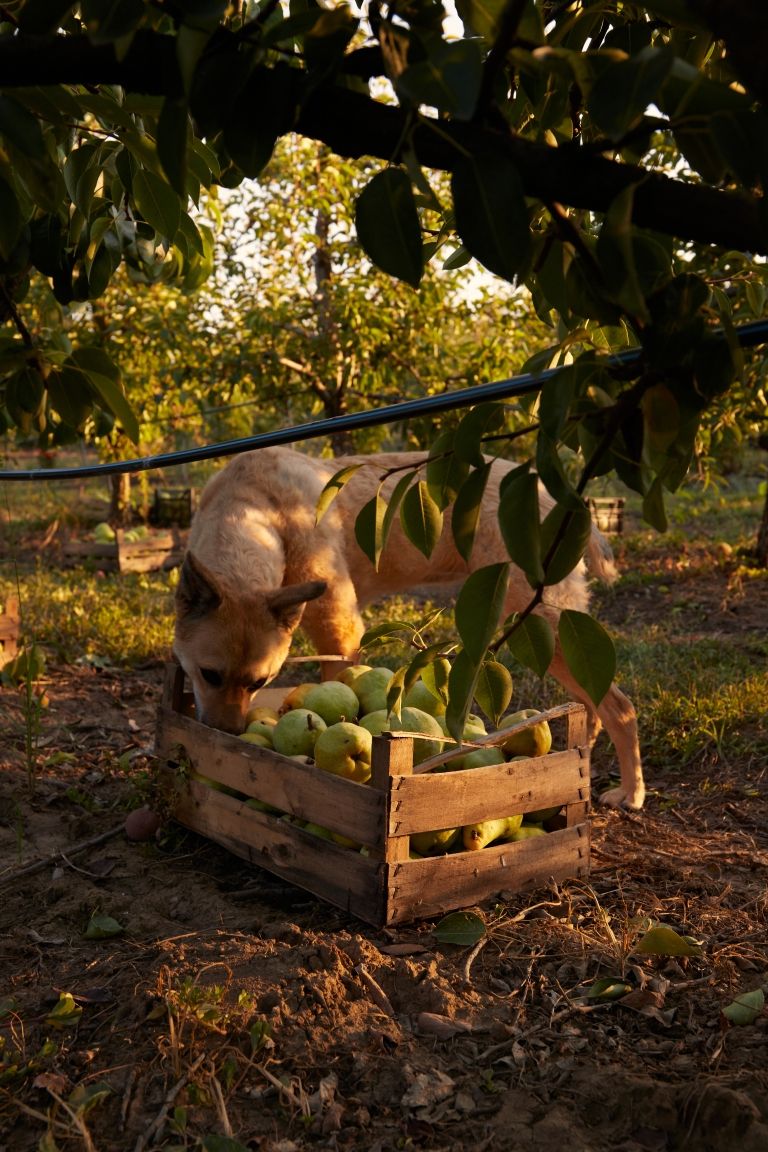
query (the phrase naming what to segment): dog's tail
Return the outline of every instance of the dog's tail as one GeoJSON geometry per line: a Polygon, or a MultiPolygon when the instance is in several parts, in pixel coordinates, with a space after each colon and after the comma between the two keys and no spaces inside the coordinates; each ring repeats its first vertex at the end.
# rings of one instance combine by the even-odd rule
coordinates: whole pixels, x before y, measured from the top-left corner
{"type": "Polygon", "coordinates": [[[614,583],[618,577],[618,572],[615,565],[613,552],[609,541],[597,528],[593,526],[589,541],[585,553],[585,557],[590,574],[603,584],[610,585],[614,583]]]}

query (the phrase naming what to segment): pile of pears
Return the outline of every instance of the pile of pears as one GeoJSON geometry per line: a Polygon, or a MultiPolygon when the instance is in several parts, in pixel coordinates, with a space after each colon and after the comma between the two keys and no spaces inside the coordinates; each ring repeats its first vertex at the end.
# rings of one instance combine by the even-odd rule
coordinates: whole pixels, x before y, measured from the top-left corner
{"type": "MultiPolygon", "coordinates": [[[[421,679],[406,693],[399,718],[387,711],[386,698],[393,671],[387,667],[363,665],[348,666],[336,680],[298,685],[288,692],[279,710],[256,705],[249,711],[242,739],[305,764],[313,763],[321,769],[364,785],[371,777],[372,736],[395,730],[418,733],[423,737],[414,740],[414,765],[454,744],[445,727],[445,704],[421,679]]],[[[450,851],[474,851],[496,842],[521,840],[546,834],[544,824],[558,813],[558,807],[460,827],[419,833],[409,837],[412,858],[445,854],[450,851]]],[[[436,771],[462,770],[548,754],[553,741],[548,723],[544,720],[491,747],[477,748],[438,767],[436,771]]],[[[287,821],[300,824],[305,830],[349,848],[367,851],[346,837],[315,824],[284,816],[287,821]]],[[[471,743],[487,733],[481,716],[469,714],[462,738],[471,743]]],[[[539,714],[536,709],[526,709],[504,716],[499,730],[539,714]]],[[[262,811],[277,812],[259,800],[251,799],[246,803],[262,811]]]]}

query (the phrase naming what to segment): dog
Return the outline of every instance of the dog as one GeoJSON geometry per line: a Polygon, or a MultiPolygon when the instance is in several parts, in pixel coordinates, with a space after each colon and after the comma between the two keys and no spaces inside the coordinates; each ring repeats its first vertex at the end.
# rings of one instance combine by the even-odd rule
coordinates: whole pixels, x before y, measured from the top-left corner
{"type": "MultiPolygon", "coordinates": [[[[193,521],[176,592],[173,652],[192,684],[198,720],[210,726],[234,733],[242,733],[252,694],[277,676],[290,650],[292,635],[300,624],[320,655],[339,654],[354,664],[364,629],[360,608],[381,597],[420,585],[455,585],[476,568],[508,559],[497,520],[499,480],[515,465],[494,460],[481,511],[472,554],[467,564],[457,552],[448,523],[429,559],[407,540],[396,516],[377,571],[355,541],[355,516],[376,493],[384,473],[399,469],[383,487],[385,497],[405,468],[425,461],[421,453],[388,453],[320,459],[290,448],[273,447],[240,454],[206,484],[193,521]],[[335,472],[350,465],[360,465],[317,524],[317,499],[335,472]]],[[[558,647],[548,670],[588,712],[592,740],[603,725],[615,748],[622,782],[601,797],[604,803],[636,809],[643,805],[644,791],[635,709],[614,683],[596,709],[571,674],[558,647]]],[[[561,609],[588,610],[588,572],[583,561],[560,583],[546,590],[544,602],[536,608],[556,628],[561,609]]],[[[594,527],[585,554],[592,574],[608,583],[616,576],[609,545],[594,527]]],[[[503,616],[525,609],[533,593],[523,574],[512,565],[503,616]]],[[[554,503],[540,484],[540,508],[544,515],[554,503]]],[[[331,678],[340,669],[327,664],[323,674],[331,678]]]]}

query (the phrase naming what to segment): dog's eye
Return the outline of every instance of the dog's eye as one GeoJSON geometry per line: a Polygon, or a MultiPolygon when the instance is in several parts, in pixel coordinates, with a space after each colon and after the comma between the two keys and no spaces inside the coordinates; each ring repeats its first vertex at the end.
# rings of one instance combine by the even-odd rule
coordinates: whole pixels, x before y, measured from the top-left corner
{"type": "Polygon", "coordinates": [[[249,691],[252,695],[259,689],[265,685],[266,681],[266,677],[263,677],[252,682],[249,686],[249,691]]]}
{"type": "Polygon", "coordinates": [[[216,687],[221,687],[223,682],[221,674],[217,670],[206,668],[200,668],[200,673],[205,681],[211,686],[216,687]]]}

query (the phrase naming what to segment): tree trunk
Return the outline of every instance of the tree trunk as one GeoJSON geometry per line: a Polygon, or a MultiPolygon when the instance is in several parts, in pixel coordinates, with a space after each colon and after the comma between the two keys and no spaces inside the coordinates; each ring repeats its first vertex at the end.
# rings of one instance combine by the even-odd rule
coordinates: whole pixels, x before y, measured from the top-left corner
{"type": "Polygon", "coordinates": [[[758,565],[764,568],[768,568],[768,488],[767,486],[765,501],[760,526],[758,532],[756,548],[756,554],[758,565]]]}
{"type": "Polygon", "coordinates": [[[131,516],[131,505],[130,501],[131,487],[130,473],[122,473],[110,476],[110,496],[109,522],[115,527],[125,527],[130,524],[131,516]]]}

